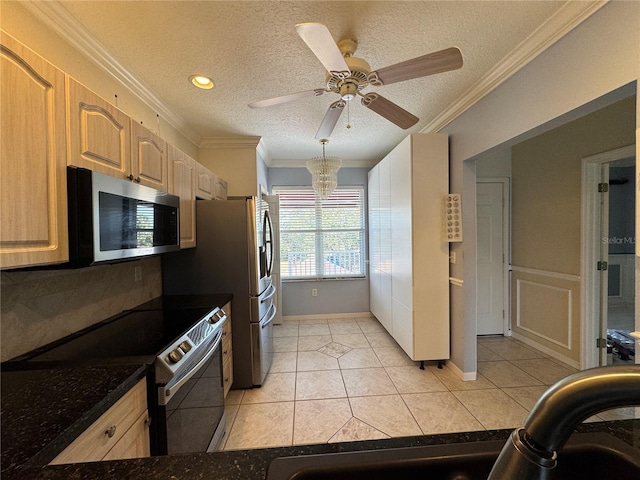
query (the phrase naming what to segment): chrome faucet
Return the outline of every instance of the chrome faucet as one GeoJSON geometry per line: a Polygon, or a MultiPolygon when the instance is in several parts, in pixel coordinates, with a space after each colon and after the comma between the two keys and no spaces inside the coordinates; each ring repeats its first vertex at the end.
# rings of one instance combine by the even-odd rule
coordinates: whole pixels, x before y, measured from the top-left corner
{"type": "Polygon", "coordinates": [[[569,376],[550,387],[539,399],[526,419],[522,428],[514,430],[502,450],[487,480],[545,480],[550,478],[551,471],[556,465],[558,456],[557,451],[562,448],[578,424],[589,417],[599,412],[618,407],[640,405],[640,365],[592,368],[569,376]]]}

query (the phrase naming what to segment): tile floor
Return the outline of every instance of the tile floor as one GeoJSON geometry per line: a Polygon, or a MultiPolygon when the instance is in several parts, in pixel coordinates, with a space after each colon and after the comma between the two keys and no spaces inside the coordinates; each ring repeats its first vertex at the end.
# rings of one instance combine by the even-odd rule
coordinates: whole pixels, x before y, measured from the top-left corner
{"type": "MultiPolygon", "coordinates": [[[[422,370],[400,348],[375,319],[345,317],[341,319],[288,321],[274,327],[274,357],[270,372],[261,388],[230,391],[227,398],[228,431],[223,449],[229,450],[388,438],[392,437],[518,427],[537,399],[547,387],[576,370],[510,337],[478,337],[478,377],[476,381],[463,382],[446,365],[440,370],[434,362],[422,370]]],[[[600,415],[593,420],[624,418],[637,414],[634,409],[620,409],[600,415]]]]}

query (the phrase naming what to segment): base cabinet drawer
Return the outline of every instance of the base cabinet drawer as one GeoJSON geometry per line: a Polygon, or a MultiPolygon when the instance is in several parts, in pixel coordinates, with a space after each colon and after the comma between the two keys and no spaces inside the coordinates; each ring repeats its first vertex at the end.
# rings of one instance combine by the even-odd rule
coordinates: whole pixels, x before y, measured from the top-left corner
{"type": "MultiPolygon", "coordinates": [[[[223,360],[223,376],[224,392],[225,398],[228,393],[233,382],[233,363],[231,357],[223,360]]],[[[232,350],[228,352],[232,355],[232,350]]]]}
{"type": "Polygon", "coordinates": [[[149,416],[146,409],[138,418],[134,424],[106,455],[102,460],[111,460],[150,457],[149,420],[149,416]]]}
{"type": "Polygon", "coordinates": [[[150,444],[148,424],[146,380],[144,378],[130,390],[53,460],[50,464],[74,463],[96,461],[107,459],[118,459],[150,456],[150,444]]]}
{"type": "Polygon", "coordinates": [[[230,302],[224,305],[223,310],[227,315],[228,318],[223,327],[222,355],[223,365],[223,376],[224,392],[225,398],[233,382],[233,363],[232,340],[231,306],[230,302]]]}

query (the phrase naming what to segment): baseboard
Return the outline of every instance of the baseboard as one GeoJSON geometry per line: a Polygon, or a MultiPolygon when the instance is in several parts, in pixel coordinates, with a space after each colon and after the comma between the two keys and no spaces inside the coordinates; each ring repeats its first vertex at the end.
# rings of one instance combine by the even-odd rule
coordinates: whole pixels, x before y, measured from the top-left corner
{"type": "Polygon", "coordinates": [[[580,363],[561,354],[531,339],[517,333],[512,330],[511,335],[514,339],[518,340],[568,365],[572,367],[577,369],[581,369],[580,363]]]}
{"type": "Polygon", "coordinates": [[[477,371],[469,372],[464,372],[453,362],[449,360],[446,364],[448,368],[449,368],[460,378],[464,381],[475,381],[477,378],[477,371]]]}
{"type": "Polygon", "coordinates": [[[283,321],[302,320],[332,319],[351,318],[376,319],[371,312],[351,312],[349,313],[318,314],[302,315],[291,315],[283,316],[283,321]]]}

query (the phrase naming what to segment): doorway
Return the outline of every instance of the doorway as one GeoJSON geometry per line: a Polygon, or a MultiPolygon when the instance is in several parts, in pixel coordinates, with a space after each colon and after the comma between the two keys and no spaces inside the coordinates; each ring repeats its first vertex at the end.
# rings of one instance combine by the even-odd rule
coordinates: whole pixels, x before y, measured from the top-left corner
{"type": "Polygon", "coordinates": [[[477,335],[510,335],[508,311],[509,221],[509,178],[478,178],[476,186],[477,270],[477,335]]]}
{"type": "Polygon", "coordinates": [[[582,364],[584,368],[635,362],[635,342],[629,333],[635,330],[634,272],[635,268],[635,180],[636,176],[635,145],[625,147],[583,159],[583,182],[582,186],[583,218],[583,240],[582,270],[584,275],[583,290],[583,355],[582,364]]]}

